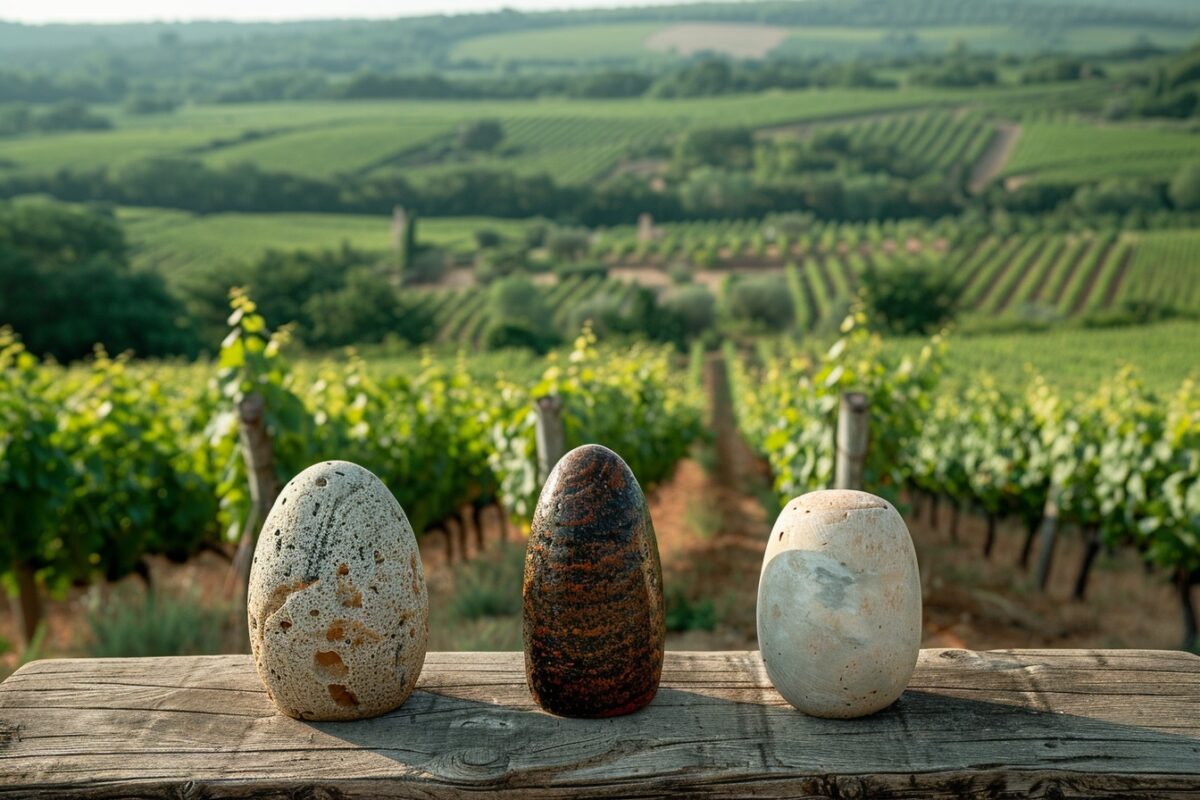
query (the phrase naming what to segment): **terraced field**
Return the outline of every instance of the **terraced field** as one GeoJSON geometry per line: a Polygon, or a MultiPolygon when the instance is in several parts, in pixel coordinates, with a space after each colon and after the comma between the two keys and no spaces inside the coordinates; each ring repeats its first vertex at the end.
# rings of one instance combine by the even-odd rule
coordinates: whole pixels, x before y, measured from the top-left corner
{"type": "Polygon", "coordinates": [[[1032,119],[1022,122],[1022,132],[1002,174],[1028,176],[1041,180],[1086,181],[1109,177],[1171,177],[1182,163],[1195,158],[1200,149],[1200,134],[1177,129],[1141,124],[1094,124],[1065,120],[1032,119]]]}
{"type": "MultiPolygon", "coordinates": [[[[488,289],[484,287],[471,287],[457,290],[442,289],[423,292],[422,305],[432,313],[438,333],[436,341],[475,348],[481,346],[492,320],[488,304],[488,289]]],[[[579,322],[576,312],[582,304],[601,296],[614,298],[620,303],[631,302],[638,289],[637,283],[594,277],[574,277],[543,285],[541,289],[548,308],[552,309],[554,327],[565,336],[571,336],[579,332],[573,326],[579,322]]]]}
{"type": "Polygon", "coordinates": [[[632,228],[609,229],[595,238],[594,255],[629,272],[638,268],[688,268],[700,274],[707,270],[784,268],[800,327],[808,330],[843,312],[856,292],[863,271],[869,266],[885,269],[898,259],[916,257],[941,262],[958,276],[963,286],[963,305],[970,314],[983,317],[1016,316],[1045,319],[1066,318],[1122,307],[1133,302],[1146,302],[1190,312],[1200,311],[1200,231],[1180,230],[1142,232],[1109,230],[983,236],[956,229],[950,221],[934,226],[907,223],[816,225],[802,232],[787,233],[788,220],[710,222],[660,226],[651,240],[638,242],[632,228]]]}
{"type": "MultiPolygon", "coordinates": [[[[473,120],[495,119],[505,127],[509,139],[500,146],[505,166],[527,172],[547,172],[571,181],[587,181],[611,166],[632,143],[666,139],[689,128],[736,124],[756,128],[864,114],[959,105],[980,99],[977,91],[910,88],[899,90],[821,89],[674,100],[624,100],[414,101],[292,102],[184,107],[169,115],[150,118],[125,115],[118,109],[100,109],[113,118],[117,128],[109,131],[49,134],[4,140],[0,155],[14,173],[117,166],[151,156],[194,157],[215,164],[253,163],[271,170],[318,176],[402,168],[416,175],[436,176],[446,165],[421,166],[403,163],[405,155],[473,120]]],[[[1067,90],[1060,87],[1011,87],[987,92],[988,103],[1046,104],[1067,90]]]]}
{"type": "Polygon", "coordinates": [[[1147,231],[1138,235],[1138,243],[1128,267],[1128,277],[1120,285],[1113,297],[1117,302],[1152,302],[1169,304],[1182,309],[1200,310],[1200,231],[1196,230],[1147,231]]]}
{"type": "Polygon", "coordinates": [[[913,114],[889,115],[854,124],[839,126],[856,144],[868,144],[889,146],[911,159],[913,166],[924,171],[936,170],[943,173],[960,172],[977,162],[996,133],[996,128],[977,110],[950,110],[939,109],[913,114]]]}

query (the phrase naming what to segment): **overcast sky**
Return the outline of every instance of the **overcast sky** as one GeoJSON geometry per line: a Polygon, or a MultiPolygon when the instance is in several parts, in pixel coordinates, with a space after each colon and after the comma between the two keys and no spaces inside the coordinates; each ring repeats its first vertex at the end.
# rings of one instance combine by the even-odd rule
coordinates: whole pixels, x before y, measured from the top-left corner
{"type": "Polygon", "coordinates": [[[210,20],[276,21],[281,20],[339,18],[384,18],[442,13],[460,13],[496,10],[502,7],[535,10],[663,4],[669,0],[0,0],[0,20],[35,23],[56,22],[104,22],[210,20]]]}

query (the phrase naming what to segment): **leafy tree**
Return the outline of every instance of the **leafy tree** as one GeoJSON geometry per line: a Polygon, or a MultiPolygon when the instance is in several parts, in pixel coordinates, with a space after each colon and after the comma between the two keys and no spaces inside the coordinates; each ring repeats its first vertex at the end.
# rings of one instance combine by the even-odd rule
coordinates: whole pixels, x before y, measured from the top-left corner
{"type": "Polygon", "coordinates": [[[687,285],[669,295],[661,302],[658,312],[660,320],[660,337],[682,344],[702,335],[714,327],[716,322],[716,300],[708,289],[700,285],[687,285]]]}
{"type": "Polygon", "coordinates": [[[1169,195],[1174,206],[1181,210],[1195,210],[1200,209],[1200,161],[1188,163],[1181,167],[1170,184],[1169,195]]]}
{"type": "Polygon", "coordinates": [[[528,347],[538,352],[545,352],[558,341],[552,325],[553,316],[543,293],[536,284],[523,275],[512,275],[501,279],[492,284],[488,292],[487,311],[491,323],[484,337],[486,345],[490,348],[513,346],[528,347]]]}
{"type": "Polygon", "coordinates": [[[480,120],[463,125],[460,129],[458,135],[458,144],[460,148],[467,151],[488,152],[495,150],[503,140],[505,135],[502,125],[497,120],[480,120]]]}
{"type": "Polygon", "coordinates": [[[586,229],[566,228],[559,228],[550,233],[546,240],[546,247],[556,259],[573,261],[579,259],[587,252],[590,242],[590,235],[586,229]]]}
{"type": "Polygon", "coordinates": [[[877,326],[889,332],[900,334],[926,334],[931,333],[951,322],[956,315],[962,287],[955,277],[939,263],[921,259],[899,261],[883,269],[872,266],[864,273],[862,296],[867,308],[867,317],[877,326]]]}
{"type": "Polygon", "coordinates": [[[0,324],[10,325],[20,334],[31,352],[65,361],[86,357],[97,343],[114,352],[131,351],[144,356],[194,354],[199,344],[179,302],[169,294],[159,275],[131,270],[127,262],[123,233],[112,218],[89,211],[45,203],[0,204],[0,324]]]}
{"type": "Polygon", "coordinates": [[[729,288],[727,303],[728,314],[735,320],[771,331],[782,331],[791,326],[795,309],[785,279],[777,275],[753,276],[734,282],[729,288]]]}
{"type": "Polygon", "coordinates": [[[423,304],[404,303],[392,283],[377,270],[367,267],[358,267],[348,272],[344,286],[336,290],[312,296],[305,304],[304,311],[311,325],[303,334],[306,344],[318,347],[337,347],[368,342],[380,342],[390,334],[415,344],[428,341],[434,333],[434,320],[423,304]]]}
{"type": "Polygon", "coordinates": [[[476,230],[473,235],[478,249],[482,250],[496,247],[502,243],[503,239],[500,233],[492,229],[485,228],[476,230]]]}

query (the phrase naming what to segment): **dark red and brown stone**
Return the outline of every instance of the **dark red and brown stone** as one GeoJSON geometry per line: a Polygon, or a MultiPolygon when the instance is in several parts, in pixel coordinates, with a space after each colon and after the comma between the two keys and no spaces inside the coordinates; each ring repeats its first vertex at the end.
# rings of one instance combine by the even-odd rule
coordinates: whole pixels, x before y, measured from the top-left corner
{"type": "Polygon", "coordinates": [[[533,518],[526,556],[523,592],[524,645],[527,681],[535,701],[548,712],[571,717],[610,717],[634,712],[651,702],[659,685],[664,653],[665,631],[661,568],[654,532],[643,493],[629,467],[615,452],[598,445],[585,445],[567,453],[553,470],[543,489],[533,518]]]}

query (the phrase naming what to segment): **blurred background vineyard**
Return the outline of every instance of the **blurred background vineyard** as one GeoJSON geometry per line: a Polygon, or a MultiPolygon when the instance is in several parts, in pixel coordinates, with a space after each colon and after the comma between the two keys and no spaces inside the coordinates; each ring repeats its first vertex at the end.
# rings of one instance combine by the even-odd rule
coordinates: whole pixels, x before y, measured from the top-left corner
{"type": "Polygon", "coordinates": [[[0,618],[3,670],[44,654],[140,655],[237,650],[236,547],[257,532],[238,409],[260,397],[278,484],[319,459],[351,459],[376,472],[397,496],[417,531],[431,582],[434,649],[518,648],[522,542],[539,486],[533,401],[560,397],[568,446],[598,440],[621,453],[647,489],[666,572],[670,647],[754,647],[754,591],[763,541],[782,502],[831,482],[836,404],[842,391],[866,391],[872,406],[867,488],[890,498],[910,519],[923,571],[927,644],[979,647],[1050,645],[1196,648],[1194,589],[1200,572],[1200,152],[1200,10],[1184,0],[1017,0],[964,4],[937,0],[803,0],[357,20],[32,25],[0,20],[0,575],[12,605],[0,618]]]}

